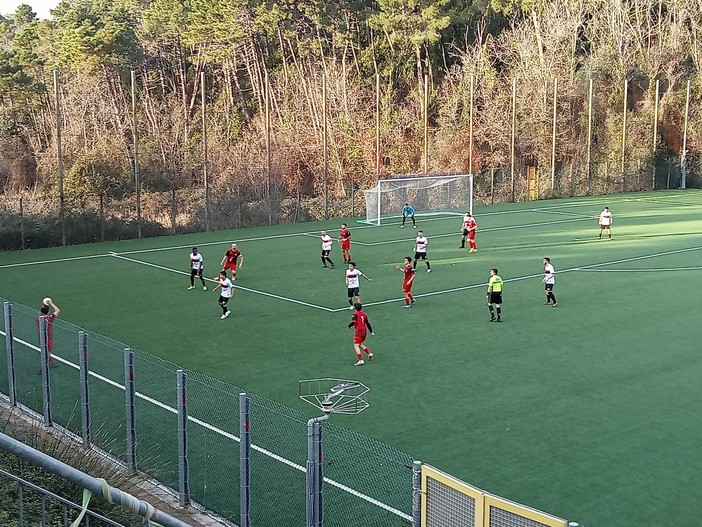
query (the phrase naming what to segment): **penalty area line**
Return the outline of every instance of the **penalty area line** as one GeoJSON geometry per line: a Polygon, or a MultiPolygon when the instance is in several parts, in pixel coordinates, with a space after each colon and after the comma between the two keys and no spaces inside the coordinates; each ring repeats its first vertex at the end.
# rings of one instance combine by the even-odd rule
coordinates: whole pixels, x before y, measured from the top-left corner
{"type": "MultiPolygon", "coordinates": [[[[439,295],[479,288],[483,287],[487,287],[487,283],[479,283],[442,290],[414,295],[414,298],[422,298],[439,295]]],[[[401,297],[373,302],[363,303],[363,307],[370,306],[381,305],[405,300],[401,297]]],[[[537,274],[526,275],[519,277],[512,278],[502,281],[505,282],[515,282],[544,276],[542,272],[537,274]]],[[[333,312],[340,312],[348,310],[348,306],[343,308],[336,308],[333,312]]]]}
{"type": "MultiPolygon", "coordinates": [[[[317,309],[328,312],[333,312],[333,309],[299,300],[278,295],[264,291],[254,289],[247,287],[234,284],[233,287],[237,289],[251,293],[301,305],[317,309]]],[[[116,258],[165,271],[183,275],[190,276],[190,273],[183,271],[127,257],[118,253],[110,252],[110,255],[116,258]]],[[[213,283],[217,283],[216,280],[209,278],[205,278],[206,281],[213,283]]]]}
{"type": "MultiPolygon", "coordinates": [[[[568,268],[557,271],[556,274],[568,272],[599,271],[615,271],[617,270],[601,269],[596,269],[605,266],[636,261],[700,250],[702,250],[702,246],[697,246],[688,248],[673,250],[627,258],[568,268]]],[[[469,290],[483,287],[487,287],[487,283],[480,283],[414,295],[415,298],[421,298],[469,290]]],[[[503,280],[503,282],[515,282],[542,277],[544,273],[537,273],[503,280]]],[[[402,297],[373,302],[363,303],[364,306],[370,306],[381,305],[395,302],[404,301],[402,297]]],[[[349,309],[348,307],[332,309],[333,312],[341,312],[349,309]]],[[[691,267],[689,268],[682,268],[679,270],[697,270],[701,267],[691,267]]]]}
{"type": "Polygon", "coordinates": [[[654,268],[632,269],[573,269],[585,272],[605,272],[609,273],[616,272],[622,273],[623,272],[630,273],[653,272],[664,272],[687,271],[702,270],[702,266],[696,266],[694,267],[664,268],[654,268]]]}

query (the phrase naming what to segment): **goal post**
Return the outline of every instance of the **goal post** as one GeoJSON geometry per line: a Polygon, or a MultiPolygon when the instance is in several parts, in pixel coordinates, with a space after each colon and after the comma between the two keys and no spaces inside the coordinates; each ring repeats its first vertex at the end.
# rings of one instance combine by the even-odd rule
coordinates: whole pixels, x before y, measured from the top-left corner
{"type": "Polygon", "coordinates": [[[428,176],[416,175],[403,175],[391,178],[378,180],[376,186],[364,191],[366,206],[366,219],[358,222],[373,225],[377,225],[402,217],[401,210],[406,202],[414,208],[417,217],[428,216],[445,216],[462,215],[465,211],[473,212],[473,174],[449,174],[428,176]]]}

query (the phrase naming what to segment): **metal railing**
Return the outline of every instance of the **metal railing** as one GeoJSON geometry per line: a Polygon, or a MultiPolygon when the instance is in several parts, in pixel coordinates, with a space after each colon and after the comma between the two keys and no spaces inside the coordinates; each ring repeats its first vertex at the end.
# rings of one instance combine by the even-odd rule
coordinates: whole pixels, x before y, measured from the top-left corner
{"type": "MultiPolygon", "coordinates": [[[[0,368],[0,393],[6,389],[10,404],[33,413],[47,426],[62,427],[83,440],[83,446],[97,448],[124,462],[129,472],[142,472],[177,491],[180,505],[194,503],[241,525],[303,525],[306,517],[305,478],[307,455],[306,443],[308,415],[198,373],[179,369],[176,365],[103,336],[88,332],[62,319],[48,321],[26,306],[5,302],[0,350],[5,349],[7,368],[0,368]]],[[[359,517],[367,526],[402,527],[412,520],[412,458],[392,447],[329,423],[325,428],[326,458],[330,462],[324,473],[326,525],[330,527],[346,525],[348,517],[359,517]]]]}
{"type": "MultiPolygon", "coordinates": [[[[110,486],[106,481],[91,476],[0,432],[0,449],[1,449],[75,484],[108,501],[144,518],[144,524],[148,526],[151,519],[163,527],[189,527],[188,524],[157,509],[148,503],[114,487],[110,486]]],[[[48,491],[30,483],[22,481],[26,487],[41,493],[43,497],[41,501],[41,526],[47,525],[45,497],[56,498],[66,505],[64,517],[67,522],[67,509],[69,505],[82,510],[83,508],[48,491]]],[[[86,510],[85,514],[98,518],[107,525],[119,527],[118,523],[86,510]]],[[[23,510],[22,487],[20,487],[19,495],[20,527],[23,525],[23,510]]],[[[1,474],[17,478],[3,471],[1,474]]],[[[84,525],[90,525],[88,520],[84,525]]]]}
{"type": "MultiPolygon", "coordinates": [[[[17,484],[17,500],[16,517],[10,516],[6,520],[17,522],[18,527],[41,525],[56,525],[56,520],[47,506],[47,501],[55,502],[59,511],[61,526],[68,527],[73,521],[70,517],[69,511],[76,511],[75,517],[83,507],[4,470],[0,469],[0,476],[17,484]],[[25,496],[28,491],[40,494],[40,503],[38,511],[25,511],[25,496]]],[[[123,527],[122,525],[94,512],[87,510],[82,525],[105,525],[109,527],[123,527]]]]}

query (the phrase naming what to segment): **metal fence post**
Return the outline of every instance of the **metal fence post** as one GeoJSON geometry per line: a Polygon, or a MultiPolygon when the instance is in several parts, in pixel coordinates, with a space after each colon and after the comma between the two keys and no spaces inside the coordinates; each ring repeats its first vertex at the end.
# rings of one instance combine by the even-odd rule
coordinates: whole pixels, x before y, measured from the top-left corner
{"type": "Polygon", "coordinates": [[[49,322],[45,316],[39,316],[39,327],[40,345],[41,361],[40,370],[42,378],[43,412],[44,426],[52,426],[51,403],[51,397],[49,365],[50,358],[49,353],[49,343],[48,326],[49,322]]]}
{"type": "Polygon", "coordinates": [[[187,422],[188,418],[187,407],[187,376],[183,370],[177,370],[177,398],[178,420],[178,458],[179,480],[179,507],[187,507],[190,503],[189,478],[187,435],[187,422]]]}
{"type": "Polygon", "coordinates": [[[314,527],[314,511],[315,507],[314,480],[314,446],[313,439],[314,433],[313,429],[314,419],[310,419],[307,424],[307,441],[308,453],[306,463],[306,527],[314,527]]]}
{"type": "Polygon", "coordinates": [[[251,447],[250,424],[250,414],[251,398],[245,393],[239,393],[239,404],[240,458],[240,527],[250,527],[250,507],[251,503],[250,490],[250,451],[251,447]]]}
{"type": "Polygon", "coordinates": [[[12,304],[6,301],[4,304],[4,321],[6,345],[8,380],[8,393],[11,406],[16,406],[17,402],[16,377],[14,351],[13,321],[12,314],[12,304]]]}
{"type": "Polygon", "coordinates": [[[324,502],[323,483],[324,479],[323,472],[323,427],[321,422],[317,421],[315,426],[316,440],[316,458],[315,463],[316,481],[317,505],[316,509],[319,527],[323,527],[324,523],[324,502]]]}
{"type": "Polygon", "coordinates": [[[307,527],[323,527],[323,513],[324,509],[323,502],[323,469],[322,465],[323,455],[323,445],[321,420],[325,419],[327,416],[320,418],[308,420],[308,457],[306,465],[307,471],[306,478],[307,498],[306,502],[307,506],[307,527]]]}
{"type": "Polygon", "coordinates": [[[91,447],[91,442],[89,392],[88,346],[88,334],[82,330],[78,332],[79,355],[80,396],[81,402],[82,436],[83,446],[87,448],[91,447]]]}
{"type": "Polygon", "coordinates": [[[126,458],[128,471],[133,474],[137,472],[136,447],[135,412],[134,354],[132,348],[124,348],[124,355],[125,377],[125,399],[126,421],[126,448],[127,446],[126,458]]]}
{"type": "Polygon", "coordinates": [[[420,527],[421,523],[421,490],[422,484],[421,471],[422,463],[419,461],[414,461],[412,467],[412,527],[420,527]]]}

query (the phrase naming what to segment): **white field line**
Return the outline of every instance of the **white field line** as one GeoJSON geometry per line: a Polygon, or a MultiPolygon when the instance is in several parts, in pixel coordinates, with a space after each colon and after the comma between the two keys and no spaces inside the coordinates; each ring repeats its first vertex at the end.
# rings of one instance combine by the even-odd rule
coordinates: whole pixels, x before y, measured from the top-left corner
{"type": "Polygon", "coordinates": [[[87,259],[100,258],[105,257],[110,255],[108,254],[97,254],[93,255],[89,255],[77,257],[72,257],[56,259],[25,262],[10,264],[0,265],[0,269],[3,268],[8,268],[28,266],[41,264],[56,263],[83,260],[87,259]]]}
{"type": "MultiPolygon", "coordinates": [[[[334,480],[324,477],[325,482],[407,520],[412,520],[411,516],[382,502],[353,489],[334,480]]],[[[252,449],[301,472],[306,473],[305,467],[252,443],[252,449]]],[[[188,416],[189,421],[228,439],[239,442],[241,438],[192,416],[188,416]]],[[[177,416],[178,410],[144,394],[137,391],[135,396],[177,416]]],[[[89,375],[125,392],[125,386],[99,374],[89,371],[89,375]]],[[[78,365],[55,354],[51,354],[55,359],[64,364],[77,370],[81,369],[78,365]]],[[[39,348],[30,343],[16,337],[13,340],[29,348],[39,352],[39,348]]],[[[5,337],[6,333],[0,330],[0,334],[5,337]]]]}
{"type": "MultiPolygon", "coordinates": [[[[546,213],[550,212],[557,213],[558,209],[597,206],[614,203],[644,201],[666,203],[669,199],[671,206],[675,204],[674,200],[678,196],[670,196],[670,198],[662,197],[621,197],[617,199],[586,202],[567,202],[562,204],[545,207],[503,211],[498,211],[481,213],[479,217],[510,214],[518,214],[532,212],[546,213]]],[[[194,244],[162,247],[120,252],[115,252],[57,259],[25,262],[12,264],[0,265],[0,269],[51,263],[57,263],[95,258],[100,258],[116,254],[125,255],[177,250],[190,249],[194,246],[202,247],[206,246],[223,245],[231,243],[232,237],[226,240],[194,244]]],[[[318,237],[317,231],[301,231],[284,234],[270,235],[238,239],[237,243],[253,241],[261,241],[272,240],[294,236],[303,236],[318,237]]],[[[369,246],[392,242],[378,242],[370,243],[354,240],[354,244],[369,246]]],[[[513,228],[520,228],[520,226],[493,228],[494,229],[481,229],[481,232],[488,232],[492,230],[503,230],[513,228]]],[[[376,229],[375,225],[354,226],[354,230],[365,229],[376,229]]],[[[422,221],[442,221],[447,218],[431,218],[422,221]]],[[[583,218],[596,218],[596,216],[590,216],[582,215],[583,218]]],[[[400,222],[385,224],[388,225],[400,225],[400,222]]],[[[548,223],[529,225],[547,225],[548,223]]],[[[441,235],[432,237],[442,237],[448,235],[441,235]]]]}
{"type": "MultiPolygon", "coordinates": [[[[527,223],[518,225],[514,225],[479,229],[480,233],[528,228],[568,223],[579,222],[592,220],[592,218],[590,217],[581,216],[576,218],[553,221],[534,223],[527,223]]],[[[397,243],[403,243],[412,242],[412,239],[394,239],[383,241],[366,243],[362,245],[372,246],[376,246],[397,243]]],[[[426,236],[430,240],[438,238],[453,237],[459,238],[461,234],[457,228],[456,233],[451,233],[426,236]]]]}
{"type": "Polygon", "coordinates": [[[666,272],[681,271],[702,270],[702,266],[698,266],[694,267],[665,268],[656,268],[634,269],[580,269],[581,271],[586,272],[609,272],[607,273],[616,272],[638,273],[640,272],[666,272]]]}
{"type": "MultiPolygon", "coordinates": [[[[47,260],[24,262],[12,264],[0,265],[0,269],[5,268],[10,268],[52,263],[58,263],[114,256],[119,256],[151,253],[165,251],[190,249],[194,246],[200,247],[212,245],[223,245],[230,242],[212,242],[195,245],[163,247],[120,252],[111,251],[107,253],[47,260]]],[[[480,232],[487,232],[540,226],[577,221],[584,221],[585,218],[591,219],[593,217],[581,216],[582,219],[565,220],[552,222],[530,223],[520,225],[480,229],[480,232]]],[[[298,236],[310,237],[319,239],[321,235],[314,232],[307,231],[282,235],[275,235],[244,239],[238,240],[237,243],[252,241],[260,241],[298,236]]],[[[372,242],[365,242],[354,240],[352,244],[371,247],[379,245],[412,241],[411,239],[395,239],[386,241],[372,242]]],[[[546,209],[525,209],[518,211],[509,211],[488,213],[481,216],[509,213],[523,212],[550,212],[546,209]]],[[[459,235],[458,229],[455,234],[446,234],[431,236],[431,238],[440,238],[459,235]]],[[[371,226],[357,227],[358,228],[371,228],[371,226]]]]}
{"type": "MultiPolygon", "coordinates": [[[[557,274],[561,273],[579,271],[598,271],[613,272],[618,270],[602,269],[596,269],[601,267],[642,260],[700,250],[702,250],[702,246],[687,248],[668,251],[604,262],[557,270],[557,274]]],[[[462,291],[483,287],[487,287],[487,283],[480,283],[415,295],[415,298],[420,298],[462,291]]],[[[503,280],[505,282],[515,282],[544,276],[542,272],[503,280]]],[[[399,297],[375,302],[363,303],[364,307],[403,301],[405,298],[399,297]]],[[[690,267],[688,268],[681,268],[678,270],[697,270],[701,267],[690,267]]],[[[334,309],[334,312],[346,311],[348,307],[334,309]]],[[[650,271],[659,271],[657,268],[650,271]]]]}
{"type": "MultiPolygon", "coordinates": [[[[252,293],[306,306],[329,312],[333,312],[333,309],[299,300],[281,296],[275,294],[246,287],[234,284],[234,288],[252,293]]],[[[124,256],[120,254],[111,252],[110,255],[116,258],[166,271],[187,276],[190,276],[190,273],[183,271],[147,262],[142,261],[124,256]]],[[[205,278],[206,281],[213,283],[218,283],[213,279],[209,278],[205,278]]]]}

